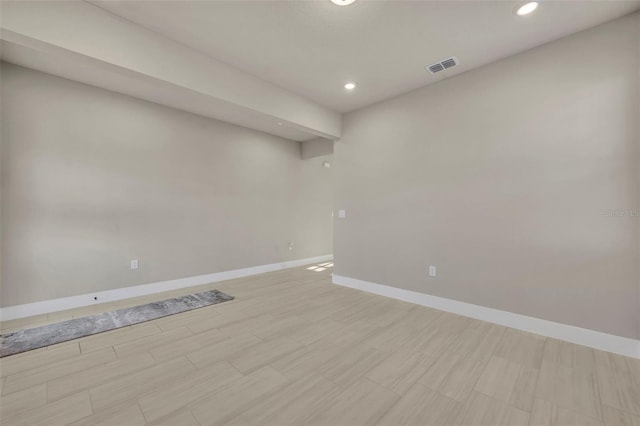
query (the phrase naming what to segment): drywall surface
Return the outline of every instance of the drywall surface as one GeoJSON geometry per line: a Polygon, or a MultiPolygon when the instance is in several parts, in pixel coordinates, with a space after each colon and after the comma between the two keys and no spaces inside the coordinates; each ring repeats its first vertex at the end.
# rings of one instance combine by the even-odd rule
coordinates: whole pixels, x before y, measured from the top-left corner
{"type": "Polygon", "coordinates": [[[332,202],[331,169],[322,168],[322,158],[301,161],[299,143],[12,65],[2,63],[2,295],[2,307],[51,299],[322,255],[332,253],[332,202]],[[139,270],[130,270],[131,259],[139,259],[139,270]]]}
{"type": "Polygon", "coordinates": [[[640,146],[638,124],[640,120],[639,75],[640,14],[634,14],[346,115],[341,140],[334,145],[335,209],[346,209],[346,219],[335,218],[335,274],[628,337],[639,339],[640,188],[639,170],[640,146]],[[437,265],[437,277],[428,277],[428,265],[437,265]]]}
{"type": "Polygon", "coordinates": [[[329,140],[322,138],[317,138],[307,141],[301,142],[301,158],[304,160],[322,156],[331,156],[333,153],[333,149],[334,141],[329,140]]]}
{"type": "Polygon", "coordinates": [[[3,1],[0,5],[2,16],[1,38],[8,43],[3,46],[3,54],[10,57],[8,61],[53,74],[215,118],[291,138],[293,134],[302,141],[317,135],[334,138],[340,136],[341,120],[340,114],[292,92],[262,80],[154,32],[112,14],[92,4],[82,1],[3,1]],[[284,122],[284,126],[277,126],[278,121],[284,122]]]}

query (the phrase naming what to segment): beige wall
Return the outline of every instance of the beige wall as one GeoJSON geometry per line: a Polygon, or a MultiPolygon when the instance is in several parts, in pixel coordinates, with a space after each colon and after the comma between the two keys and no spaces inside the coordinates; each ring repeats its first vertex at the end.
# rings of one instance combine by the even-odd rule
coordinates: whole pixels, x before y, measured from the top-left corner
{"type": "Polygon", "coordinates": [[[299,143],[216,121],[4,63],[2,73],[2,306],[6,306],[290,260],[332,253],[332,204],[331,169],[322,168],[322,157],[301,161],[299,143]],[[140,270],[131,271],[128,261],[139,258],[140,270]],[[289,241],[294,241],[294,251],[287,250],[289,241]]]}
{"type": "Polygon", "coordinates": [[[334,141],[323,138],[316,138],[311,140],[301,142],[301,154],[303,159],[310,159],[315,157],[331,155],[333,154],[333,149],[334,141]]]}
{"type": "Polygon", "coordinates": [[[335,209],[347,209],[347,219],[335,219],[335,273],[341,275],[629,337],[639,339],[640,291],[639,217],[606,217],[606,209],[640,210],[640,143],[639,138],[640,104],[638,83],[640,13],[629,17],[575,35],[347,115],[343,127],[343,137],[334,150],[335,209]],[[427,277],[428,264],[438,266],[437,278],[427,277]]]}

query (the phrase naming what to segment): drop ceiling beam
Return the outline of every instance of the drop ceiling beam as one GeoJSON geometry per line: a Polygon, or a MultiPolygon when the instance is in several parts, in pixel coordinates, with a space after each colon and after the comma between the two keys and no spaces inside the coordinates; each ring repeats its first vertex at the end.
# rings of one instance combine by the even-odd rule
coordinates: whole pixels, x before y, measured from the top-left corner
{"type": "Polygon", "coordinates": [[[341,134],[341,115],[296,94],[241,71],[147,29],[118,17],[86,2],[11,2],[2,2],[2,56],[4,60],[122,93],[296,140],[309,140],[318,136],[337,140],[341,134]]]}

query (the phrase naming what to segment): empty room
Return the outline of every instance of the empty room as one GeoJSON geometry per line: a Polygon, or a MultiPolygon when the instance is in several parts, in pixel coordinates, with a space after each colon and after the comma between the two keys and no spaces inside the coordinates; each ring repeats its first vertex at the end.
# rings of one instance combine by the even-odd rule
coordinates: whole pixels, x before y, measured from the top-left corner
{"type": "Polygon", "coordinates": [[[72,425],[417,426],[640,426],[640,0],[46,0],[0,0],[0,425],[72,425]]]}

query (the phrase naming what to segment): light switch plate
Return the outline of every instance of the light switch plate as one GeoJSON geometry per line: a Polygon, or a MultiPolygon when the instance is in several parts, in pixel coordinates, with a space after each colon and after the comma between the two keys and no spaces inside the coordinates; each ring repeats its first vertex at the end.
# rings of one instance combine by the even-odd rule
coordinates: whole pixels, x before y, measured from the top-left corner
{"type": "Polygon", "coordinates": [[[338,218],[344,219],[345,217],[346,219],[346,210],[338,210],[338,218]]]}

